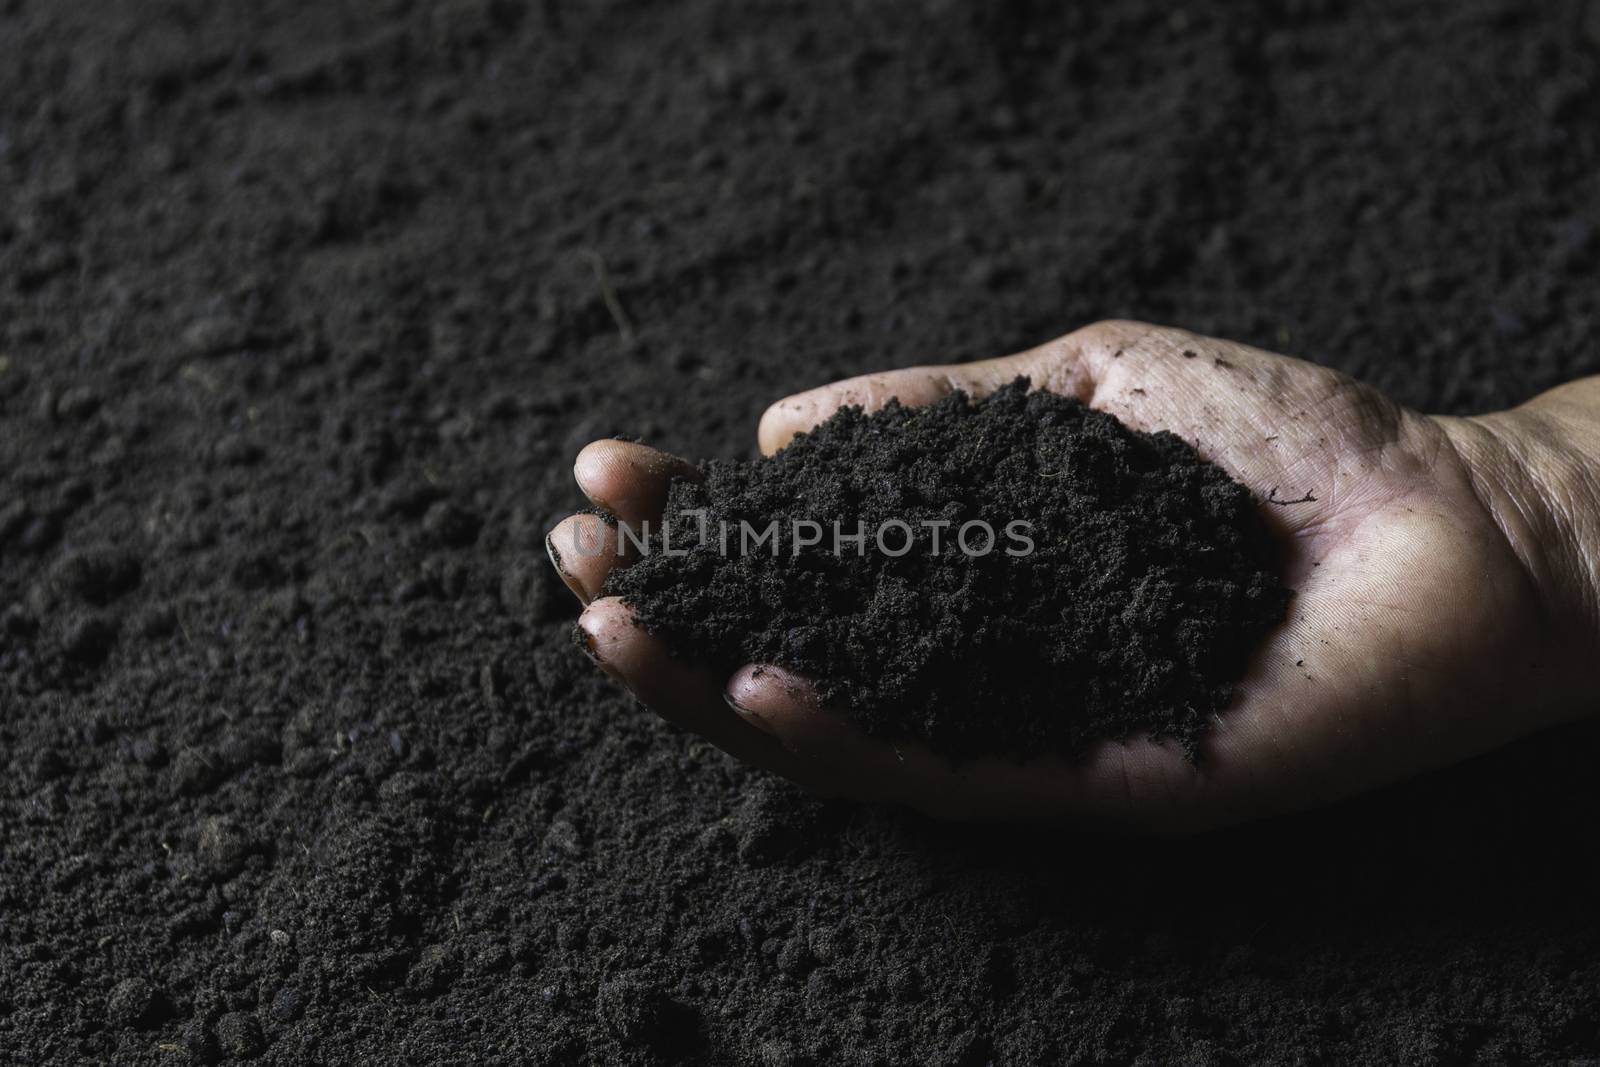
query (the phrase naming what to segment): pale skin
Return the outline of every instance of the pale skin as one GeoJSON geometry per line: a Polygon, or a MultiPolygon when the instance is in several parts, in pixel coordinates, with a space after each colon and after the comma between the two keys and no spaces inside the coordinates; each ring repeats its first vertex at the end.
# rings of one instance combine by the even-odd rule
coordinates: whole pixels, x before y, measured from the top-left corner
{"type": "MultiPolygon", "coordinates": [[[[1013,357],[865,375],[779,400],[759,422],[759,447],[768,455],[843,405],[927,404],[957,388],[979,397],[1023,374],[1037,387],[1079,398],[1138,429],[1176,432],[1253,491],[1284,546],[1285,582],[1296,591],[1286,622],[1267,638],[1192,762],[1172,746],[1137,737],[1106,742],[1076,761],[1050,755],[952,764],[913,743],[869,739],[815,700],[809,682],[770,665],[746,665],[728,676],[674,658],[662,641],[635,625],[624,602],[601,594],[609,568],[628,563],[608,550],[593,555],[600,518],[572,515],[551,531],[549,543],[562,578],[585,605],[580,622],[595,661],[656,713],[742,759],[819,793],[904,804],[945,820],[1045,820],[1175,831],[1203,829],[1313,806],[1447,764],[1594,710],[1600,691],[1600,377],[1573,382],[1506,412],[1471,418],[1434,417],[1401,408],[1374,390],[1327,368],[1241,345],[1141,323],[1099,323],[1013,357]]],[[[630,524],[659,519],[672,475],[693,476],[692,464],[641,445],[599,440],[577,456],[575,477],[588,498],[630,524]]]]}

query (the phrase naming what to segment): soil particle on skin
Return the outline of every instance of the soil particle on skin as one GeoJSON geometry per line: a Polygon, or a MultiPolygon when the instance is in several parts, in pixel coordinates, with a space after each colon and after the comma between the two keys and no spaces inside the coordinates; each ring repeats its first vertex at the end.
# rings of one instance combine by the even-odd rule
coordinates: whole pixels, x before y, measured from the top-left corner
{"type": "MultiPolygon", "coordinates": [[[[545,532],[582,505],[570,468],[584,443],[625,433],[686,456],[751,456],[757,418],[772,400],[849,374],[1012,353],[1107,316],[1170,323],[1334,365],[1423,410],[1465,415],[1506,406],[1600,365],[1600,75],[1596,5],[1583,0],[1368,3],[1340,0],[752,4],[745,0],[327,3],[310,0],[0,0],[0,1055],[36,1065],[329,1064],[1542,1064],[1582,1061],[1600,1047],[1599,732],[1582,725],[1321,813],[1187,841],[1121,841],[1029,828],[936,826],[900,811],[812,799],[644,712],[571,643],[577,604],[543,567],[545,532]]],[[[1279,499],[1328,494],[1285,475],[1279,499]]]]}
{"type": "Polygon", "coordinates": [[[1273,575],[1274,549],[1250,493],[1172,434],[1140,434],[1070,398],[1034,391],[1020,378],[977,403],[958,391],[925,408],[842,409],[770,459],[707,463],[702,478],[673,481],[663,526],[647,535],[641,560],[613,572],[605,592],[623,597],[646,628],[666,638],[683,657],[729,670],[749,661],[785,666],[816,679],[820,696],[877,738],[921,740],[946,756],[1076,754],[1096,740],[1145,736],[1178,740],[1188,751],[1227,702],[1253,646],[1284,616],[1288,595],[1273,575]],[[769,548],[752,538],[775,527],[769,548]]]}

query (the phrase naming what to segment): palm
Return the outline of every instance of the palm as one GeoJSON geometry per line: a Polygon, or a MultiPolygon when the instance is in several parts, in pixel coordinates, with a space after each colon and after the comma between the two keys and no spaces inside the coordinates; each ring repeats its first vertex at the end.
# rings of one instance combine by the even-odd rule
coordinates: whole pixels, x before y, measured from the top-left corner
{"type": "MultiPolygon", "coordinates": [[[[1305,805],[1361,789],[1486,748],[1509,733],[1491,713],[1536,664],[1538,605],[1530,582],[1479,498],[1442,422],[1396,407],[1377,393],[1329,370],[1233,344],[1147,326],[1115,323],[1092,327],[1017,357],[853,379],[775,404],[761,423],[761,445],[769,453],[843,404],[926,403],[956,387],[980,394],[1023,373],[1040,387],[1075,396],[1139,429],[1176,432],[1254,491],[1288,547],[1285,580],[1297,592],[1288,618],[1255,657],[1234,704],[1217,722],[1194,763],[1172,748],[1141,739],[1107,743],[1076,764],[1046,755],[1020,765],[991,759],[954,767],[917,747],[873,743],[815,704],[805,680],[748,667],[726,680],[677,662],[611,598],[591,602],[583,619],[597,657],[649,705],[740,756],[826,792],[903,801],[945,817],[1070,817],[1176,827],[1214,824],[1305,805]],[[722,702],[725,688],[743,715],[722,702]]],[[[687,467],[644,448],[605,441],[580,457],[579,478],[590,495],[634,522],[659,512],[667,479],[687,467]]],[[[574,560],[566,553],[569,580],[593,594],[615,559],[574,560]]],[[[573,517],[552,535],[559,544],[590,518],[573,517]]]]}
{"type": "MultiPolygon", "coordinates": [[[[1480,500],[1441,422],[1399,408],[1375,391],[1335,372],[1228,343],[1126,326],[1113,333],[1133,338],[1119,356],[1087,356],[1096,405],[1141,429],[1167,428],[1183,437],[1253,490],[1288,545],[1284,580],[1297,592],[1287,620],[1255,658],[1234,705],[1217,723],[1198,767],[1148,749],[1109,751],[1100,758],[1179,803],[1168,815],[1177,822],[1247,816],[1328,799],[1465,756],[1499,741],[1497,709],[1511,699],[1522,674],[1506,662],[1505,649],[1523,649],[1522,667],[1535,659],[1538,604],[1531,583],[1480,500]]],[[[1140,811],[1160,802],[1134,797],[1140,811]]]]}

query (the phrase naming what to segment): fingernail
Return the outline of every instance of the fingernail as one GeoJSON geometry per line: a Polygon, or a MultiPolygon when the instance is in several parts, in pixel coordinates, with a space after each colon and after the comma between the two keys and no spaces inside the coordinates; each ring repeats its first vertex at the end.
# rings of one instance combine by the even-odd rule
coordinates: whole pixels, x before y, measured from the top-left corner
{"type": "Polygon", "coordinates": [[[581,617],[579,621],[574,627],[574,636],[575,642],[583,651],[588,658],[605,674],[617,681],[622,682],[622,676],[615,668],[600,656],[596,636],[585,628],[581,617]]]}
{"type": "Polygon", "coordinates": [[[738,702],[732,691],[724,691],[725,703],[745,721],[772,736],[776,736],[760,715],[738,702]]]}
{"type": "Polygon", "coordinates": [[[564,583],[584,607],[588,605],[590,599],[581,585],[565,568],[560,552],[555,546],[553,540],[553,534],[547,534],[544,540],[549,559],[564,583]]]}

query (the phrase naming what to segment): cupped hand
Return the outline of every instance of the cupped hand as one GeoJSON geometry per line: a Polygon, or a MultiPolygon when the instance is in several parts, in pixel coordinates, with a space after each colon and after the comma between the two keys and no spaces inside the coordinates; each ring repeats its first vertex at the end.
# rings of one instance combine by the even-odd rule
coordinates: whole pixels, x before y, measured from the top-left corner
{"type": "MultiPolygon", "coordinates": [[[[1023,374],[1038,388],[1073,396],[1139,430],[1175,432],[1252,490],[1285,547],[1285,583],[1296,591],[1287,621],[1267,638],[1192,762],[1173,746],[1139,738],[1109,740],[1073,762],[1045,752],[1022,762],[989,758],[954,765],[916,743],[872,740],[816,701],[809,682],[772,665],[747,664],[729,676],[675,658],[662,641],[635,625],[624,602],[601,594],[610,568],[626,565],[595,514],[571,515],[549,535],[552,560],[586,607],[580,619],[593,658],[647,706],[736,756],[823,794],[899,802],[948,819],[1052,819],[1170,829],[1203,828],[1317,804],[1454,761],[1576,714],[1594,641],[1594,558],[1579,545],[1573,514],[1592,501],[1561,483],[1585,467],[1563,454],[1571,397],[1479,419],[1434,418],[1399,407],[1372,389],[1325,368],[1233,343],[1136,323],[1100,323],[1011,358],[864,375],[778,401],[760,420],[759,445],[768,455],[843,405],[927,404],[959,388],[978,398],[1023,374]]],[[[628,524],[659,521],[671,478],[697,476],[694,465],[641,445],[600,440],[579,454],[574,473],[587,497],[628,524]]]]}

